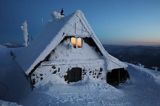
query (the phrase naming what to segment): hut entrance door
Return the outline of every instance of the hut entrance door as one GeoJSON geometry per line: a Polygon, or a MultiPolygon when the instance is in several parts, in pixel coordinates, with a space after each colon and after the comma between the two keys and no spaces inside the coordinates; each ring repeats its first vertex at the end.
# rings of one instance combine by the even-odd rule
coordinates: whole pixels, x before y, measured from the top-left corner
{"type": "Polygon", "coordinates": [[[120,69],[113,69],[110,73],[109,71],[106,75],[106,79],[107,83],[114,86],[119,85],[119,83],[123,83],[128,79],[130,78],[129,75],[128,71],[123,68],[118,68],[120,69]]]}
{"type": "Polygon", "coordinates": [[[82,79],[82,69],[78,67],[76,67],[72,68],[72,69],[67,71],[67,75],[65,77],[65,81],[67,81],[67,83],[74,82],[76,82],[82,79]]]}

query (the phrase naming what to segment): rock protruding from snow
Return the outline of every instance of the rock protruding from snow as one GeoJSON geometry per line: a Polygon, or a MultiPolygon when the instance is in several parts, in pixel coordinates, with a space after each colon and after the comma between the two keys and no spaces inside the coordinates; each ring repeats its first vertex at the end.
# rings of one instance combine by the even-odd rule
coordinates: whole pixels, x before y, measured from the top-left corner
{"type": "Polygon", "coordinates": [[[23,32],[24,42],[24,44],[27,48],[29,41],[29,37],[28,28],[27,21],[24,21],[24,22],[21,27],[21,29],[23,32]]]}

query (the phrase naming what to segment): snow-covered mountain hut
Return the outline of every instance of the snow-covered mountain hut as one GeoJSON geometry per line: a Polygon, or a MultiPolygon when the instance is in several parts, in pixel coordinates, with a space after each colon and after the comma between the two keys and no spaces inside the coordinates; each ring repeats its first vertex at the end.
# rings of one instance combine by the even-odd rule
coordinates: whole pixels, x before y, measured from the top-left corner
{"type": "Polygon", "coordinates": [[[28,77],[30,78],[33,85],[37,86],[51,79],[62,78],[64,81],[69,83],[89,78],[97,79],[102,80],[106,80],[107,74],[109,72],[116,69],[126,69],[127,65],[110,55],[104,48],[84,16],[83,11],[78,10],[72,14],[67,16],[57,17],[53,17],[53,20],[47,23],[44,29],[38,38],[31,42],[28,47],[21,48],[14,51],[16,57],[15,59],[17,62],[25,72],[28,77]]]}

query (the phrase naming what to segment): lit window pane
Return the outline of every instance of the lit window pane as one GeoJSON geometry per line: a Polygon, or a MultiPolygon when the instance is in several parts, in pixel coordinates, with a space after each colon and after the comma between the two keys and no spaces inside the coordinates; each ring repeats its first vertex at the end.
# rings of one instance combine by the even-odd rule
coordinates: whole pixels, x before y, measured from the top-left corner
{"type": "Polygon", "coordinates": [[[83,43],[82,38],[77,38],[77,46],[78,48],[82,48],[83,43]]]}
{"type": "Polygon", "coordinates": [[[77,39],[74,37],[72,37],[71,40],[72,45],[75,47],[76,47],[77,39]]]}

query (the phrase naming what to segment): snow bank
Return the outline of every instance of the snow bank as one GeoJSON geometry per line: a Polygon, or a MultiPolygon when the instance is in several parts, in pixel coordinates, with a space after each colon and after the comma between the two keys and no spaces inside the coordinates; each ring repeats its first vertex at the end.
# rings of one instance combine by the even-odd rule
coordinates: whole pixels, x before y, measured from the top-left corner
{"type": "Polygon", "coordinates": [[[120,102],[119,98],[123,96],[124,94],[119,90],[105,83],[92,81],[88,81],[85,83],[78,83],[70,85],[62,84],[57,84],[53,82],[50,82],[44,86],[37,88],[33,91],[33,93],[26,98],[25,99],[25,100],[21,102],[26,106],[33,106],[36,104],[43,106],[41,105],[48,105],[61,106],[65,105],[66,106],[83,106],[81,105],[88,106],[88,105],[95,106],[104,105],[104,106],[111,103],[112,100],[116,100],[120,102]],[[111,101],[109,102],[107,104],[107,101],[111,101]],[[33,101],[34,99],[34,103],[33,101]]]}
{"type": "Polygon", "coordinates": [[[129,65],[128,69],[131,79],[127,83],[123,84],[116,88],[113,87],[109,85],[102,81],[86,79],[84,82],[79,81],[78,83],[71,84],[67,85],[62,83],[56,82],[60,79],[56,78],[52,79],[55,81],[50,81],[46,84],[37,88],[29,95],[21,101],[21,105],[22,104],[26,106],[42,105],[67,106],[83,106],[81,105],[88,106],[133,106],[137,105],[150,106],[158,106],[160,105],[159,100],[160,95],[159,88],[160,90],[160,85],[157,84],[151,74],[148,74],[148,69],[140,68],[137,66],[130,64],[129,65]]]}
{"type": "Polygon", "coordinates": [[[3,99],[12,101],[16,101],[16,102],[25,95],[31,91],[30,84],[26,77],[24,72],[22,70],[17,64],[14,60],[12,56],[11,55],[11,50],[7,48],[3,47],[0,47],[0,61],[1,59],[0,64],[0,98],[3,99]]]}
{"type": "Polygon", "coordinates": [[[153,79],[157,84],[160,84],[160,72],[158,71],[153,70],[149,69],[139,66],[138,66],[131,64],[127,63],[130,65],[134,67],[138,70],[142,72],[143,74],[144,72],[144,76],[145,75],[149,78],[153,79]]]}
{"type": "Polygon", "coordinates": [[[18,103],[9,102],[0,100],[0,106],[23,106],[21,105],[16,104],[18,103]]]}
{"type": "Polygon", "coordinates": [[[154,71],[130,64],[129,65],[128,70],[131,79],[126,84],[122,84],[121,86],[116,88],[109,85],[106,82],[102,81],[94,80],[90,80],[90,78],[86,78],[85,81],[71,84],[68,85],[63,83],[59,78],[54,76],[51,81],[49,81],[43,85],[38,88],[35,88],[32,92],[28,92],[29,85],[27,81],[23,72],[15,62],[10,56],[10,50],[5,48],[0,48],[0,59],[5,61],[0,61],[0,90],[1,98],[8,97],[13,100],[18,102],[18,104],[0,100],[0,105],[3,106],[17,106],[21,104],[25,106],[36,106],[34,105],[42,106],[46,105],[57,106],[83,106],[81,105],[90,106],[109,106],[113,105],[124,106],[133,106],[137,105],[152,106],[159,106],[160,104],[159,99],[160,95],[159,88],[160,90],[160,85],[158,84],[159,80],[159,77],[160,73],[154,71]]]}

